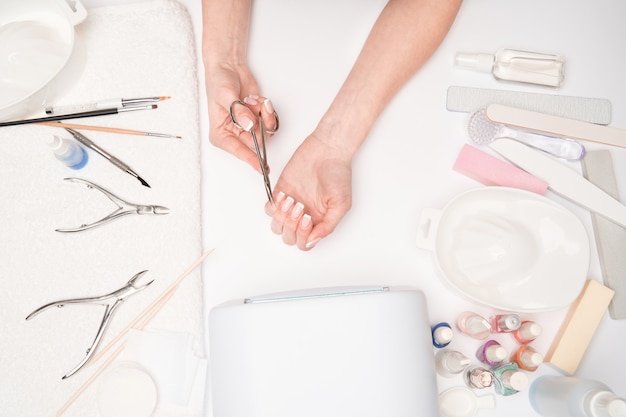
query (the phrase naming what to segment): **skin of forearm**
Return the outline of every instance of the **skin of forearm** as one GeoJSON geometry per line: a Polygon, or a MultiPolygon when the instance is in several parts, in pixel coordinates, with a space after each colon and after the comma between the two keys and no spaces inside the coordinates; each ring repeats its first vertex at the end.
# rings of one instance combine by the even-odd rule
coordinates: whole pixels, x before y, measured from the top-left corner
{"type": "Polygon", "coordinates": [[[373,124],[388,103],[404,84],[418,71],[437,49],[447,34],[460,8],[461,0],[391,0],[385,7],[373,27],[351,71],[337,95],[316,129],[317,136],[345,154],[347,158],[352,158],[367,136],[373,124]]]}
{"type": "Polygon", "coordinates": [[[205,66],[209,67],[226,63],[233,65],[244,65],[247,60],[248,33],[250,24],[251,0],[202,0],[203,27],[202,44],[203,59],[205,66]]]}

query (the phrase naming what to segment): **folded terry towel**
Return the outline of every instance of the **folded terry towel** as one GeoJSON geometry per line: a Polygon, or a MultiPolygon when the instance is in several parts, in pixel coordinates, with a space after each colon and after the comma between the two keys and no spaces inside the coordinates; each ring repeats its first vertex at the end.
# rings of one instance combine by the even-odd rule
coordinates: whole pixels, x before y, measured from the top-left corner
{"type": "MultiPolygon", "coordinates": [[[[155,0],[89,10],[88,18],[77,27],[78,36],[85,48],[86,62],[83,74],[57,104],[78,104],[116,97],[129,98],[166,95],[173,98],[159,103],[159,109],[71,121],[75,123],[116,127],[181,135],[182,140],[82,131],[93,141],[132,167],[153,188],[147,188],[90,150],[88,165],[74,172],[56,160],[45,141],[53,134],[70,137],[64,130],[52,127],[29,125],[0,128],[0,343],[0,415],[13,417],[52,416],[91,375],[102,361],[85,368],[69,379],[61,380],[84,356],[95,335],[104,311],[102,306],[76,305],[47,311],[27,322],[24,318],[37,307],[58,299],[103,295],[119,288],[138,271],[149,270],[144,278],[156,280],[151,286],[128,299],[115,314],[101,346],[105,345],[147,306],[201,255],[200,162],[196,58],[192,25],[186,9],[174,0],[155,0]],[[133,203],[162,205],[170,208],[170,214],[162,216],[125,216],[106,225],[82,233],[66,234],[55,232],[55,228],[76,226],[103,217],[116,207],[98,192],[62,179],[71,176],[87,179],[133,203]]],[[[199,356],[203,355],[201,274],[199,268],[184,280],[176,294],[151,322],[147,329],[187,332],[193,335],[199,356]]],[[[97,416],[97,381],[65,412],[64,416],[97,416]]]]}

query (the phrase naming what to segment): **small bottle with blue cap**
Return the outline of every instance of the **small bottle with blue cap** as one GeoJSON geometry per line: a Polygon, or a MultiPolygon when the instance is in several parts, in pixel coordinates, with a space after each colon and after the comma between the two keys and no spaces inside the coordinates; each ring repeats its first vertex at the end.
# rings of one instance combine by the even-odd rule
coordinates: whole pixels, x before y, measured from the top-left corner
{"type": "Polygon", "coordinates": [[[84,167],[88,160],[88,155],[84,148],[78,143],[72,140],[64,138],[55,135],[48,139],[48,145],[53,152],[56,158],[72,169],[78,170],[84,167]]]}

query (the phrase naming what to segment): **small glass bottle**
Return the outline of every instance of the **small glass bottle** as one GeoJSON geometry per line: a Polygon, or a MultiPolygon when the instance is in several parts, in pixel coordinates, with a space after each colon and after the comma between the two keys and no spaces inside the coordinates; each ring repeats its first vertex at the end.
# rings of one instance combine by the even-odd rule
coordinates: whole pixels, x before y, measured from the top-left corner
{"type": "Polygon", "coordinates": [[[522,322],[520,328],[516,330],[512,333],[514,338],[521,344],[528,344],[534,340],[540,335],[542,331],[542,327],[537,323],[533,321],[526,320],[522,322]]]}
{"type": "Polygon", "coordinates": [[[535,350],[530,346],[524,345],[519,348],[511,357],[511,361],[516,363],[520,369],[532,372],[536,370],[541,363],[543,363],[543,356],[535,350]]]}
{"type": "Polygon", "coordinates": [[[471,311],[467,311],[460,314],[457,320],[457,328],[463,333],[471,337],[478,339],[486,339],[491,333],[491,325],[485,318],[471,311]]]}
{"type": "Polygon", "coordinates": [[[492,331],[496,333],[514,332],[516,330],[520,328],[522,322],[520,317],[516,314],[498,314],[490,318],[491,322],[492,331]]]}
{"type": "Polygon", "coordinates": [[[450,378],[461,373],[466,369],[470,362],[470,360],[460,352],[452,350],[439,350],[435,356],[436,372],[443,377],[450,378]]]}
{"type": "Polygon", "coordinates": [[[469,387],[478,389],[482,389],[490,387],[494,384],[494,374],[489,370],[485,368],[477,366],[468,368],[465,372],[464,377],[465,382],[469,387]]]}
{"type": "Polygon", "coordinates": [[[84,167],[88,160],[88,155],[84,148],[77,143],[77,142],[54,135],[47,141],[48,145],[53,151],[56,158],[72,169],[78,170],[84,167]]]}
{"type": "Polygon", "coordinates": [[[431,327],[432,343],[437,348],[443,348],[447,346],[451,342],[453,334],[451,327],[447,322],[441,322],[431,327]]]}
{"type": "Polygon", "coordinates": [[[531,385],[529,392],[529,398],[532,406],[536,412],[545,417],[626,417],[626,400],[614,394],[608,386],[598,381],[574,377],[545,375],[538,378],[531,385]]]}
{"type": "Polygon", "coordinates": [[[507,396],[515,394],[525,389],[528,385],[529,381],[527,375],[520,371],[518,365],[515,363],[506,363],[492,369],[494,376],[494,386],[497,393],[504,396],[507,396]]]}
{"type": "Polygon", "coordinates": [[[501,346],[501,344],[495,340],[489,340],[480,346],[476,353],[476,357],[482,362],[491,367],[499,366],[508,354],[505,348],[501,346]]]}
{"type": "Polygon", "coordinates": [[[497,80],[514,81],[558,88],[562,85],[564,78],[564,70],[565,58],[558,55],[506,49],[501,49],[495,55],[480,53],[458,53],[455,60],[456,65],[484,72],[490,72],[497,80]]]}

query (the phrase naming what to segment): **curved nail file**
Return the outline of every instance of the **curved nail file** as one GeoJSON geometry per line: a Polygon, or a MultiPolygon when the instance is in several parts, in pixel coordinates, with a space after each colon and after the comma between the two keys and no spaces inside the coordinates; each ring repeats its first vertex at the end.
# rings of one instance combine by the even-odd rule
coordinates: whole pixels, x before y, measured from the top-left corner
{"type": "Polygon", "coordinates": [[[446,107],[448,111],[471,112],[486,108],[489,104],[500,104],[569,118],[599,124],[607,125],[611,122],[612,112],[612,103],[606,99],[570,96],[539,93],[492,89],[457,86],[449,86],[447,90],[446,107]]]}
{"type": "Polygon", "coordinates": [[[602,126],[577,120],[560,117],[498,104],[490,104],[486,110],[486,116],[491,121],[523,129],[550,135],[563,136],[575,139],[590,141],[626,148],[626,129],[622,129],[609,126],[602,126]]]}
{"type": "Polygon", "coordinates": [[[602,215],[620,225],[626,227],[626,207],[617,200],[590,182],[573,170],[554,160],[550,157],[512,139],[502,138],[493,142],[489,146],[514,164],[535,176],[547,182],[550,189],[559,194],[588,209],[602,215]]]}

